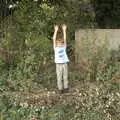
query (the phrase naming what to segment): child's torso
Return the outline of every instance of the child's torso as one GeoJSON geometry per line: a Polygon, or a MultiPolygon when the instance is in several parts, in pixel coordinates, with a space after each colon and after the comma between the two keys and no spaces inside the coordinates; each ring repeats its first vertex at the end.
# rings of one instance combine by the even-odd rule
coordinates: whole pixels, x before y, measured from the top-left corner
{"type": "Polygon", "coordinates": [[[55,56],[55,63],[65,63],[69,62],[68,55],[67,57],[66,50],[66,46],[62,46],[60,47],[56,47],[54,48],[55,56]]]}

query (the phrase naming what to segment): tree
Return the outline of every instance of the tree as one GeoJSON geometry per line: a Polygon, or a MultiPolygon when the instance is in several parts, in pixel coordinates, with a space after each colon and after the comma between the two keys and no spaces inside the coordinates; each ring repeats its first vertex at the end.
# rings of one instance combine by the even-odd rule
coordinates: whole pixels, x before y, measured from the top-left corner
{"type": "Polygon", "coordinates": [[[105,0],[91,0],[92,5],[93,4],[95,12],[95,16],[96,22],[97,22],[99,27],[102,28],[120,28],[120,21],[119,23],[120,19],[120,8],[119,10],[120,1],[109,0],[103,1],[105,0]]]}

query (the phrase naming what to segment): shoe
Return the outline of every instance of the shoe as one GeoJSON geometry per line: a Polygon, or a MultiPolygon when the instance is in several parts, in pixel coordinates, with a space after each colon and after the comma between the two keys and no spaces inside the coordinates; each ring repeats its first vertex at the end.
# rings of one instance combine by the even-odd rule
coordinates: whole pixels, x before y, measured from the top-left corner
{"type": "Polygon", "coordinates": [[[69,93],[69,88],[65,88],[63,91],[63,93],[69,93]]]}
{"type": "Polygon", "coordinates": [[[62,94],[63,92],[63,90],[57,90],[56,93],[58,94],[62,94]]]}

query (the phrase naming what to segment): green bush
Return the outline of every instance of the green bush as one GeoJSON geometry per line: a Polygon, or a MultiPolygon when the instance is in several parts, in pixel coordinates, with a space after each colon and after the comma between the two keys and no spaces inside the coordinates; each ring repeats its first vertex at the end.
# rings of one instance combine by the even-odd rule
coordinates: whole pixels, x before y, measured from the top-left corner
{"type": "Polygon", "coordinates": [[[15,64],[11,64],[8,66],[9,65],[3,62],[5,61],[1,61],[0,64],[1,74],[0,78],[1,82],[1,86],[6,86],[7,89],[15,90],[19,90],[19,89],[23,90],[25,89],[29,89],[32,87],[33,87],[34,82],[35,82],[39,81],[35,79],[40,79],[37,77],[41,75],[38,74],[44,74],[43,69],[44,71],[45,66],[50,65],[52,61],[53,63],[52,48],[52,44],[50,40],[45,37],[41,36],[36,37],[38,36],[29,35],[26,39],[25,42],[26,47],[23,50],[19,55],[19,59],[17,56],[17,60],[18,59],[15,64]],[[4,73],[3,71],[4,68],[4,73]],[[5,67],[6,66],[8,67],[5,67]]]}

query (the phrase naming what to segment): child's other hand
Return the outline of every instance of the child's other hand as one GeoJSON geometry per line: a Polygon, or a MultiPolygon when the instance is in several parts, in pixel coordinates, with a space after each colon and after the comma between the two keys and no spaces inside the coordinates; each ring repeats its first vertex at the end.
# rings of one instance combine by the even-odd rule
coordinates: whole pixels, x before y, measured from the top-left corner
{"type": "Polygon", "coordinates": [[[58,31],[58,25],[55,25],[54,27],[55,31],[58,31]]]}
{"type": "Polygon", "coordinates": [[[67,28],[67,27],[64,23],[62,26],[63,31],[64,30],[68,29],[67,28]]]}

